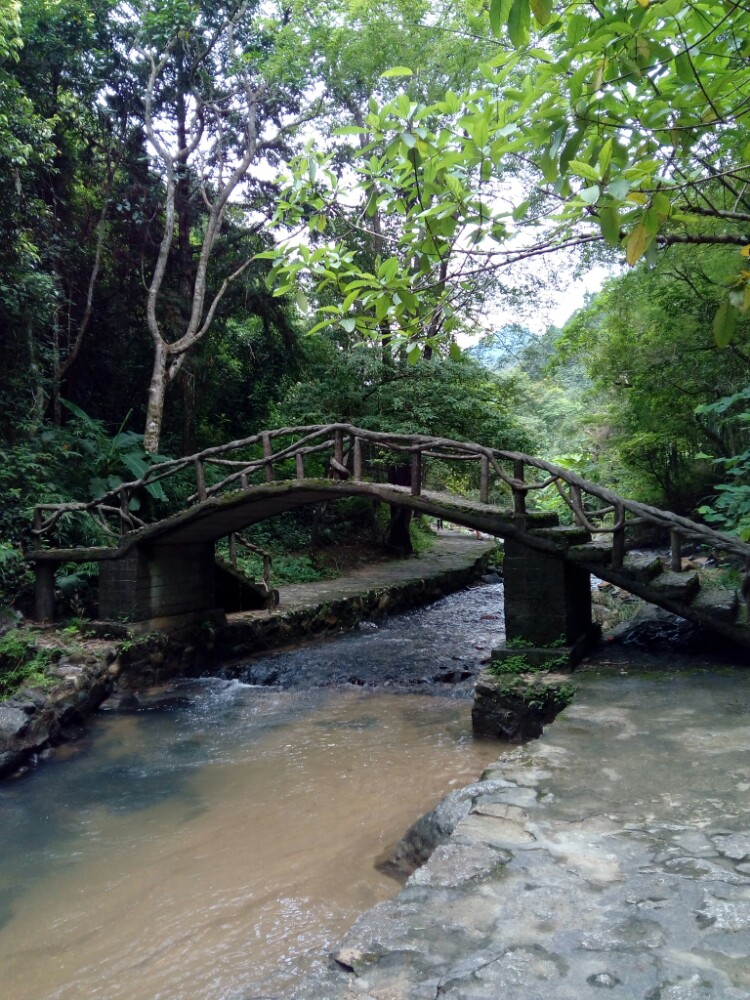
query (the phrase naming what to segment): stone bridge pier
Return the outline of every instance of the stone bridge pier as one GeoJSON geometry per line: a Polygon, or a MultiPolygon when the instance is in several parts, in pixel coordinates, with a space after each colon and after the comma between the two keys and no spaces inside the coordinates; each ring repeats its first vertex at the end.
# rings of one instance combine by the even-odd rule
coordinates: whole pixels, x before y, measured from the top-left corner
{"type": "MultiPolygon", "coordinates": [[[[504,547],[505,553],[503,564],[504,578],[506,637],[511,643],[522,642],[541,648],[575,647],[590,637],[592,632],[592,607],[590,573],[581,567],[542,551],[536,550],[511,539],[506,539],[504,547]]],[[[566,529],[546,529],[548,535],[566,529]]]]}
{"type": "Polygon", "coordinates": [[[124,620],[130,622],[150,622],[156,629],[160,620],[179,618],[185,616],[206,617],[216,610],[214,541],[187,544],[135,546],[120,558],[102,561],[100,565],[99,592],[99,617],[104,620],[124,620]]]}
{"type": "MultiPolygon", "coordinates": [[[[157,544],[153,542],[134,546],[119,558],[104,560],[100,563],[99,614],[102,619],[149,623],[149,627],[158,628],[170,620],[190,618],[200,620],[215,613],[223,600],[217,590],[214,540],[175,544],[157,544]]],[[[592,634],[590,577],[588,571],[559,557],[532,548],[513,539],[506,539],[504,564],[506,633],[512,647],[519,645],[553,649],[558,658],[562,647],[573,648],[592,634]]],[[[533,531],[550,535],[557,543],[559,534],[571,529],[547,528],[533,531]]]]}

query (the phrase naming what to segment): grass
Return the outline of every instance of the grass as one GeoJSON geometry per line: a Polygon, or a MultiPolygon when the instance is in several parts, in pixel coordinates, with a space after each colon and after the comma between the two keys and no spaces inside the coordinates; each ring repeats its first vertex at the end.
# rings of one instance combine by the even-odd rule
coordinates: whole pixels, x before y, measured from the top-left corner
{"type": "Polygon", "coordinates": [[[55,680],[48,675],[48,667],[58,659],[59,653],[56,649],[40,648],[32,637],[17,629],[10,629],[0,639],[0,700],[6,700],[23,687],[48,688],[52,686],[55,680]]]}
{"type": "MultiPolygon", "coordinates": [[[[568,657],[564,655],[545,660],[544,665],[534,666],[524,654],[520,652],[510,656],[505,656],[493,661],[487,668],[487,673],[497,679],[496,689],[499,696],[504,699],[511,699],[522,702],[529,709],[540,712],[556,714],[573,701],[576,689],[572,683],[545,683],[543,677],[558,669],[565,669],[568,665],[568,657]]],[[[523,640],[516,640],[515,648],[524,649],[523,640]]]]}

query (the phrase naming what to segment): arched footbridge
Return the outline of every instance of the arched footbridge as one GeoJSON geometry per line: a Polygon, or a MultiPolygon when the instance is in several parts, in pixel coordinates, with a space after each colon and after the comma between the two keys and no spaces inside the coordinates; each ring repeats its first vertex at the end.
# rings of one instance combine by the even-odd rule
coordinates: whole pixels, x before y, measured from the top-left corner
{"type": "Polygon", "coordinates": [[[100,617],[151,620],[207,612],[215,608],[214,543],[256,523],[301,506],[342,497],[368,497],[505,539],[506,617],[509,633],[544,645],[563,638],[572,644],[591,627],[590,577],[592,573],[648,601],[750,648],[747,608],[735,590],[705,583],[695,569],[685,569],[683,546],[704,546],[729,557],[744,571],[750,564],[750,545],[678,515],[625,498],[562,467],[525,454],[426,435],[388,434],[339,423],[271,430],[150,467],[143,476],[87,503],[41,504],[35,509],[33,558],[37,576],[37,616],[43,620],[54,616],[54,569],[63,562],[100,561],[100,617]],[[665,561],[629,552],[646,528],[669,540],[670,556],[665,561]],[[71,519],[88,519],[100,545],[70,548],[65,545],[71,519]],[[458,462],[470,475],[462,478],[475,484],[471,498],[435,488],[458,462]],[[181,511],[148,521],[143,511],[157,511],[168,478],[172,495],[183,491],[181,511]],[[570,523],[560,525],[558,515],[534,509],[533,498],[542,491],[555,491],[570,523]]]}

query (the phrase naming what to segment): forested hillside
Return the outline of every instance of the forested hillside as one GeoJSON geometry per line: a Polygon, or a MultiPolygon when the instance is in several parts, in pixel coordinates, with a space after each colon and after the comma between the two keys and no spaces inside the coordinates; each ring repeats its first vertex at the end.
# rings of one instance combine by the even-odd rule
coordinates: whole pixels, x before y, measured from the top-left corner
{"type": "MultiPolygon", "coordinates": [[[[545,0],[263,0],[0,0],[0,585],[4,601],[25,606],[30,508],[35,502],[87,498],[140,473],[148,463],[276,426],[341,419],[375,429],[428,432],[538,452],[629,493],[750,535],[750,460],[746,403],[750,395],[750,9],[731,0],[614,0],[596,4],[545,0]],[[592,264],[612,265],[614,277],[561,329],[529,335],[522,318],[543,302],[547,286],[564,286],[592,264]],[[486,340],[477,352],[461,351],[472,335],[486,340]]],[[[287,524],[282,548],[305,548],[312,522],[287,524]]],[[[350,531],[351,516],[332,517],[331,533],[350,531]]]]}

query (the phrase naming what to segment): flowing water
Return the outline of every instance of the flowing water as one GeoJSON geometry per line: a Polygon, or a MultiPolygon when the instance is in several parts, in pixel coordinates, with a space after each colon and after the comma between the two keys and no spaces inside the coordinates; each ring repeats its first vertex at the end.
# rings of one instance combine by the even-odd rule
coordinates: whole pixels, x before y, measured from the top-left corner
{"type": "MultiPolygon", "coordinates": [[[[412,822],[448,791],[474,779],[499,752],[497,745],[473,741],[470,730],[470,703],[466,698],[345,688],[279,689],[214,679],[179,685],[169,709],[97,717],[84,743],[48,762],[29,778],[0,786],[0,994],[13,1000],[228,1000],[284,996],[301,973],[326,960],[326,951],[362,911],[400,888],[375,867],[412,822]]],[[[366,662],[391,670],[394,656],[408,660],[412,646],[435,667],[478,657],[497,640],[502,621],[485,621],[481,612],[500,600],[495,587],[459,595],[370,631],[283,655],[287,658],[346,660],[354,673],[366,662]]]]}

